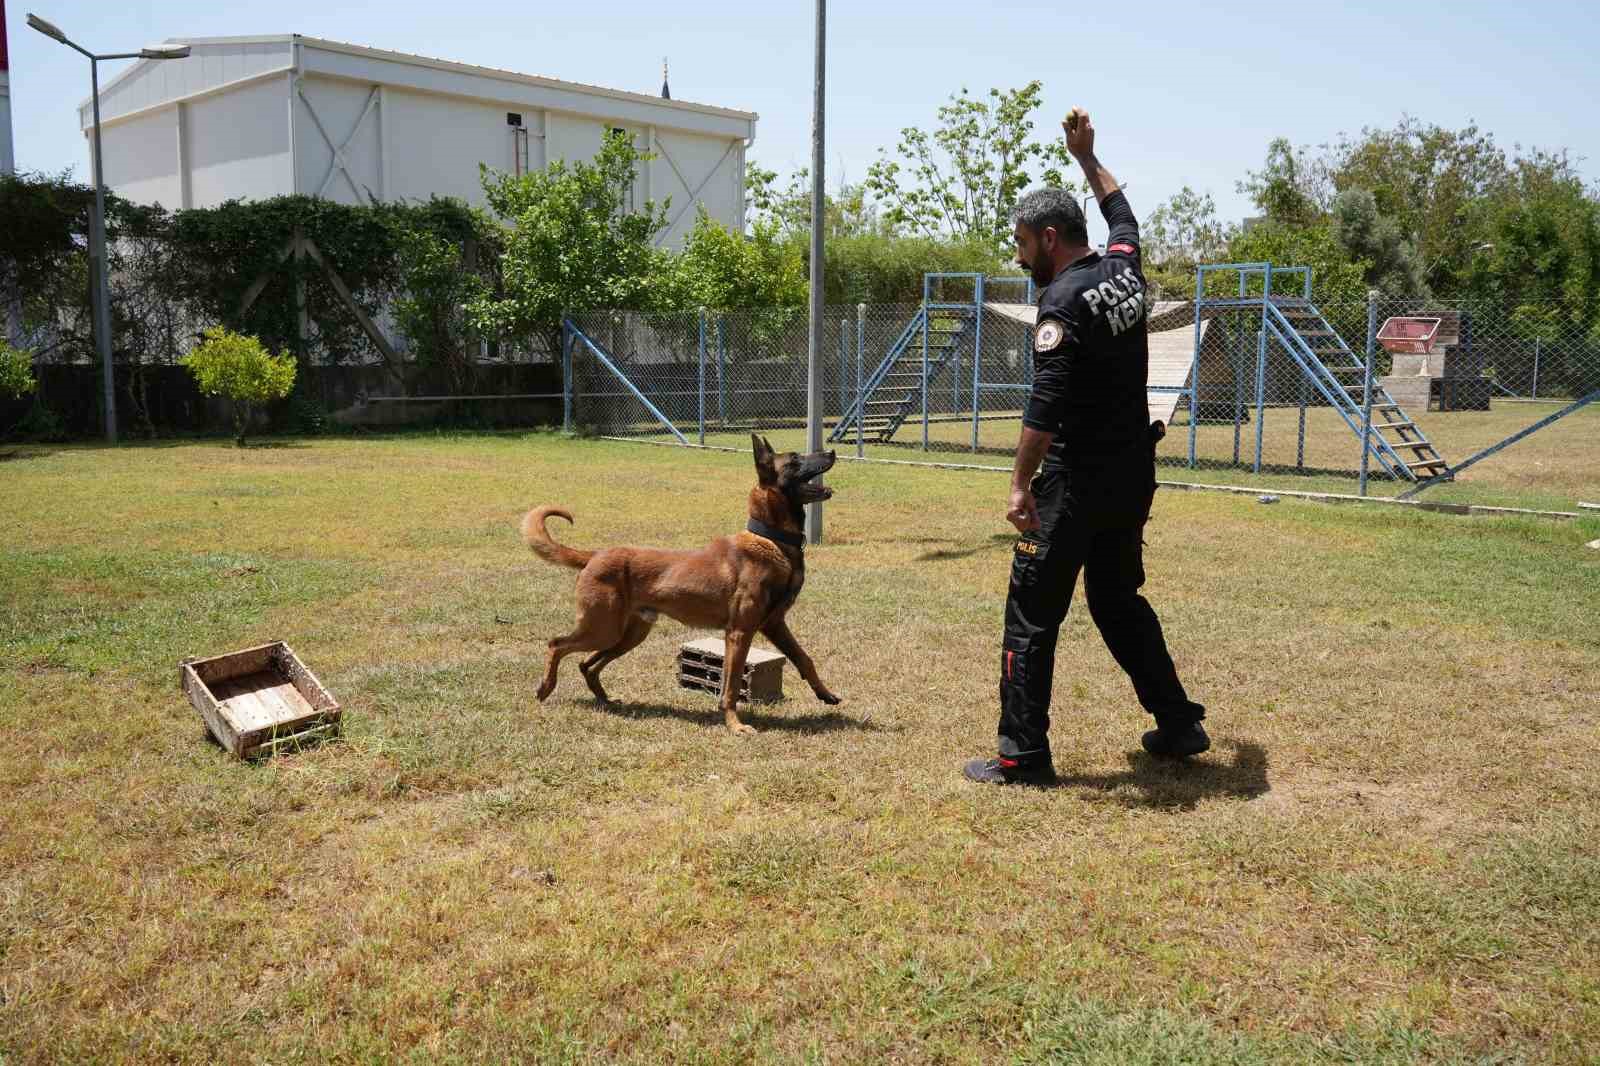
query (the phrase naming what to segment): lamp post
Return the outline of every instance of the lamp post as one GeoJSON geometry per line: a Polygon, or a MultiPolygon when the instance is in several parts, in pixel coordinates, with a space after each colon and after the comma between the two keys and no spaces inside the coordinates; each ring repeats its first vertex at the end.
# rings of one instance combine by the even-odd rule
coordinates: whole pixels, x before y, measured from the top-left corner
{"type": "MultiPolygon", "coordinates": [[[[1450,255],[1448,251],[1438,256],[1427,268],[1424,272],[1423,276],[1424,280],[1450,255]]],[[[1483,242],[1469,250],[1474,253],[1493,250],[1496,245],[1492,242],[1483,242]]]]}
{"type": "MultiPolygon", "coordinates": [[[[823,316],[825,197],[824,174],[825,148],[826,0],[815,0],[815,50],[812,182],[812,208],[810,234],[810,265],[809,328],[807,385],[807,451],[815,453],[822,449],[822,384],[819,361],[822,346],[823,316]]],[[[823,503],[818,501],[809,505],[806,516],[806,540],[813,545],[821,542],[823,533],[823,503]]]]}
{"type": "MultiPolygon", "coordinates": [[[[1082,197],[1082,210],[1086,221],[1087,219],[1087,207],[1088,201],[1094,197],[1093,191],[1082,197]]],[[[1125,190],[1131,186],[1131,182],[1121,183],[1118,187],[1121,190],[1125,190]]]]}
{"type": "Polygon", "coordinates": [[[93,114],[94,203],[91,219],[90,258],[93,297],[93,318],[97,352],[102,363],[106,441],[113,444],[117,442],[107,262],[105,243],[104,194],[101,128],[98,94],[98,61],[137,58],[158,60],[186,58],[191,52],[188,46],[146,48],[136,52],[105,54],[95,54],[72,41],[56,26],[30,13],[25,20],[31,28],[75,50],[90,60],[93,114]]]}

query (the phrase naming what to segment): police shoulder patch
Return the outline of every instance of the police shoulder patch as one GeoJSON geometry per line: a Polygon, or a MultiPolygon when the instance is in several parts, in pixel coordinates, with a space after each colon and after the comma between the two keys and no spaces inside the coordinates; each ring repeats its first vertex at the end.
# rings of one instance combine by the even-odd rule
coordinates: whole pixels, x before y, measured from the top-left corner
{"type": "Polygon", "coordinates": [[[1046,320],[1037,327],[1034,349],[1041,352],[1054,350],[1061,343],[1064,333],[1061,323],[1051,320],[1046,320]]]}

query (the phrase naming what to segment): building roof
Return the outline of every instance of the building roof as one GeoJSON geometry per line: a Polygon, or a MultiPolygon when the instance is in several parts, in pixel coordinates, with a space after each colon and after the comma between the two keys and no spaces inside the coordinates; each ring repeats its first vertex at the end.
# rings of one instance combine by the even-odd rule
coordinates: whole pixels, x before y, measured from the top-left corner
{"type": "MultiPolygon", "coordinates": [[[[753,123],[760,117],[755,113],[593,85],[369,47],[296,34],[260,36],[168,38],[164,43],[174,45],[186,44],[199,50],[208,46],[308,48],[323,52],[399,65],[403,68],[423,69],[508,83],[517,87],[552,90],[614,100],[620,103],[662,108],[685,114],[753,123]]],[[[192,60],[140,60],[101,86],[102,112],[107,110],[107,99],[119,86],[156,65],[164,66],[188,63],[192,60]]],[[[215,91],[213,86],[202,90],[164,94],[161,105],[204,92],[215,91]]],[[[93,101],[86,97],[80,105],[80,116],[89,110],[93,101]]]]}

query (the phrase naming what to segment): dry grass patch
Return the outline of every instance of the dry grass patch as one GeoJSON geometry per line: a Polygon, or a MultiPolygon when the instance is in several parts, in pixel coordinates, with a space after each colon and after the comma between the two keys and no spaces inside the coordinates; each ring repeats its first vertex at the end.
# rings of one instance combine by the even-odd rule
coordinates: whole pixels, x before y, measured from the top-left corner
{"type": "Polygon", "coordinates": [[[530,558],[514,527],[528,505],[561,502],[578,515],[570,542],[693,545],[738,526],[751,472],[745,458],[514,435],[323,441],[241,452],[224,445],[54,451],[8,467],[0,488],[0,776],[13,832],[0,834],[0,1054],[26,1061],[849,1061],[1254,1062],[1573,1061],[1600,1054],[1600,832],[1593,755],[1600,737],[1600,556],[1582,547],[1600,527],[1381,513],[1163,492],[1148,536],[1150,585],[1187,685],[1211,708],[1215,751],[1181,767],[1149,761],[1136,746],[1145,721],[1082,610],[1072,611],[1060,646],[1054,732],[1061,788],[986,792],[959,779],[959,761],[993,745],[998,626],[1010,553],[994,474],[845,467],[793,626],[846,704],[824,708],[789,671],[787,702],[751,712],[758,738],[727,736],[710,696],[678,689],[671,668],[682,630],[669,624],[606,674],[620,711],[598,710],[572,669],[547,705],[532,702],[546,638],[571,626],[573,577],[530,558]],[[343,740],[256,766],[237,765],[205,741],[173,678],[178,657],[287,638],[347,708],[343,740]]]}

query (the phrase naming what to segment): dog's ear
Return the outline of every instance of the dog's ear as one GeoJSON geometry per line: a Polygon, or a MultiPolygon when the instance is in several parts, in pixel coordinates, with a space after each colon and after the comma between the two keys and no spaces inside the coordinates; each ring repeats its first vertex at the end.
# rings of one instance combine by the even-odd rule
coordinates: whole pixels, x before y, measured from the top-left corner
{"type": "Polygon", "coordinates": [[[777,474],[774,458],[774,452],[769,443],[752,432],[752,446],[755,465],[759,484],[768,485],[775,483],[777,479],[777,474]]]}

